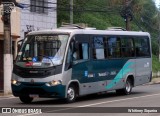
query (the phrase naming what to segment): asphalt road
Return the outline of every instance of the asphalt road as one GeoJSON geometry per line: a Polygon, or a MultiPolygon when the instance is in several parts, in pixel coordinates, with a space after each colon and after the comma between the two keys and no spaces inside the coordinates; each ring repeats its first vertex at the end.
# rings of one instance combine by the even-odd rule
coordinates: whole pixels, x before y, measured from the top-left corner
{"type": "MultiPolygon", "coordinates": [[[[99,116],[104,116],[108,115],[117,116],[126,116],[131,115],[135,116],[139,115],[150,116],[160,116],[160,113],[155,113],[156,111],[160,112],[160,84],[155,84],[151,85],[146,85],[140,86],[133,88],[133,91],[131,95],[122,96],[118,95],[113,91],[114,92],[108,92],[107,94],[97,95],[90,95],[78,98],[75,102],[71,104],[67,104],[61,99],[54,99],[48,98],[50,99],[42,98],[38,98],[34,100],[31,104],[27,104],[21,103],[21,102],[18,98],[12,97],[0,97],[0,107],[10,107],[20,109],[30,108],[35,109],[40,109],[42,110],[42,114],[31,114],[33,113],[25,114],[20,114],[22,113],[17,114],[13,114],[11,115],[26,116],[30,115],[39,116],[43,116],[45,112],[46,113],[48,113],[44,115],[49,115],[64,116],[62,115],[69,116],[73,116],[71,115],[78,116],[86,116],[90,115],[99,116]],[[150,114],[147,113],[149,110],[150,114]],[[131,113],[128,112],[131,111],[131,113]],[[104,113],[99,113],[102,112],[104,113]]],[[[8,114],[2,114],[5,115],[10,115],[8,114]]]]}

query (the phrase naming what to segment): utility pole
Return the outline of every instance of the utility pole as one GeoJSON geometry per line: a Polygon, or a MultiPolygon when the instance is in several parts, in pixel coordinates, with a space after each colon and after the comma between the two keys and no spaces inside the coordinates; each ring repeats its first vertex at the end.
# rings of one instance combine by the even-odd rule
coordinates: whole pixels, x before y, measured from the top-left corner
{"type": "Polygon", "coordinates": [[[158,20],[159,26],[159,32],[158,30],[159,33],[158,42],[159,48],[158,46],[159,50],[159,63],[160,61],[160,6],[159,4],[158,16],[159,22],[158,20]]]}
{"type": "Polygon", "coordinates": [[[70,0],[70,24],[73,24],[73,0],[70,0]]]}
{"type": "Polygon", "coordinates": [[[16,0],[0,0],[0,2],[3,6],[2,17],[3,22],[4,26],[3,24],[4,34],[4,44],[3,42],[4,48],[4,54],[3,52],[4,63],[3,67],[4,73],[4,94],[12,93],[11,92],[11,79],[13,64],[12,47],[11,29],[11,21],[10,16],[11,18],[11,13],[15,6],[16,6],[20,8],[24,8],[24,6],[16,2],[16,0]]]}
{"type": "MultiPolygon", "coordinates": [[[[130,28],[130,17],[128,15],[128,11],[126,11],[126,20],[125,19],[126,25],[126,30],[128,30],[129,32],[130,28]]],[[[129,5],[129,1],[127,0],[125,0],[125,2],[126,10],[128,10],[129,5]]]]}
{"type": "Polygon", "coordinates": [[[6,12],[10,9],[8,4],[7,6],[6,3],[7,2],[11,2],[8,0],[2,0],[3,8],[3,13],[2,17],[3,15],[4,33],[4,69],[3,67],[4,71],[4,94],[7,94],[11,92],[11,87],[10,83],[11,81],[12,67],[13,61],[11,51],[11,47],[12,49],[11,44],[12,40],[11,39],[11,25],[10,18],[11,14],[10,10],[9,12],[6,12]]]}

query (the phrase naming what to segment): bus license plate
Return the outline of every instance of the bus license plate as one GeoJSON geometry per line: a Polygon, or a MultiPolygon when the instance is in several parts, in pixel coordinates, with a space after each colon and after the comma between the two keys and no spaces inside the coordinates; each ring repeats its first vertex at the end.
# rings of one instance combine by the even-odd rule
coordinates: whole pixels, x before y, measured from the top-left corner
{"type": "Polygon", "coordinates": [[[40,96],[37,94],[30,94],[29,97],[34,98],[38,98],[40,96]]]}

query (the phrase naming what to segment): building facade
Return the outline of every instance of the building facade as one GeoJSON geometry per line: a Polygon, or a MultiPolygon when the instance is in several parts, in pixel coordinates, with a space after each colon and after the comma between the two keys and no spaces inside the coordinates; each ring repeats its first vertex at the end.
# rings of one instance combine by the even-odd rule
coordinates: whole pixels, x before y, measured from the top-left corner
{"type": "Polygon", "coordinates": [[[21,3],[26,4],[24,5],[28,8],[25,8],[22,10],[21,11],[21,16],[20,18],[21,22],[20,26],[21,25],[20,33],[21,39],[23,39],[25,34],[26,33],[30,31],[35,31],[45,29],[52,29],[57,27],[57,11],[56,13],[57,0],[21,0],[21,3]],[[28,7],[28,3],[30,6],[28,7]]]}
{"type": "MultiPolygon", "coordinates": [[[[11,13],[11,29],[12,45],[12,49],[13,59],[15,59],[17,52],[17,41],[25,38],[25,36],[28,32],[33,31],[41,30],[46,29],[52,29],[57,27],[57,13],[56,8],[57,4],[57,0],[17,0],[17,2],[22,4],[25,7],[22,9],[17,7],[15,11],[11,13]]],[[[9,93],[10,93],[11,87],[10,87],[11,74],[9,74],[10,76],[4,77],[4,56],[3,51],[5,46],[3,43],[4,38],[3,33],[3,23],[1,19],[0,21],[0,92],[5,92],[5,88],[7,87],[7,90],[10,90],[6,92],[9,93]],[[10,80],[7,82],[3,82],[5,81],[3,80],[10,80]],[[4,78],[8,78],[9,79],[4,79],[4,78]],[[7,83],[7,86],[5,84],[7,83]]],[[[2,4],[0,9],[1,10],[2,8],[2,4]]]]}

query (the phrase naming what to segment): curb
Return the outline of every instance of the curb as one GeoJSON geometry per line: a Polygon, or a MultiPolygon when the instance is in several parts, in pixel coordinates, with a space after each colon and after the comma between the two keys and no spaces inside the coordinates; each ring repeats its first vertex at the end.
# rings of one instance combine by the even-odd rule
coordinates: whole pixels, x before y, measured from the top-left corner
{"type": "Polygon", "coordinates": [[[0,99],[6,97],[15,97],[12,95],[0,95],[0,99]]]}
{"type": "Polygon", "coordinates": [[[150,82],[142,85],[151,85],[156,84],[160,84],[160,81],[155,81],[157,82],[152,81],[154,82],[150,82]]]}
{"type": "Polygon", "coordinates": [[[13,95],[0,95],[0,98],[7,97],[13,97],[13,95]]]}
{"type": "Polygon", "coordinates": [[[151,84],[160,84],[160,81],[156,81],[158,82],[151,82],[151,84]]]}
{"type": "Polygon", "coordinates": [[[12,94],[8,94],[0,93],[0,98],[7,97],[13,97],[13,95],[12,94]]]}

